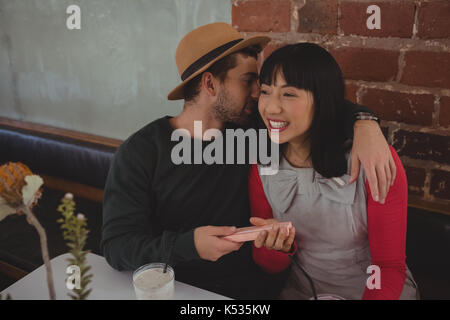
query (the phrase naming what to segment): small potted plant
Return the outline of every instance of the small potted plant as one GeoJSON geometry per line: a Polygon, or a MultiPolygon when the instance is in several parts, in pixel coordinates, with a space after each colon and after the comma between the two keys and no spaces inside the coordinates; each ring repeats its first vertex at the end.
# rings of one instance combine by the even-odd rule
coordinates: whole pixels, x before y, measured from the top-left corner
{"type": "Polygon", "coordinates": [[[67,193],[62,200],[62,204],[58,207],[58,211],[62,213],[63,217],[57,221],[61,224],[61,228],[63,231],[63,236],[66,241],[71,253],[72,257],[67,260],[71,266],[76,266],[80,268],[80,284],[79,288],[72,288],[75,294],[67,294],[74,300],[85,300],[93,289],[87,289],[88,284],[91,282],[92,274],[87,274],[91,267],[86,265],[86,256],[90,251],[84,249],[89,231],[87,229],[87,219],[83,214],[79,213],[75,216],[75,202],[71,193],[67,193]]]}

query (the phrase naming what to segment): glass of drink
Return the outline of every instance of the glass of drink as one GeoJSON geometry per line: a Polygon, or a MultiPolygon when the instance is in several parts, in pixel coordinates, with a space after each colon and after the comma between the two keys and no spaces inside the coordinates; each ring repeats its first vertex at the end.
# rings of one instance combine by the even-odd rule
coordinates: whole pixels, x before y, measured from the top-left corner
{"type": "Polygon", "coordinates": [[[168,266],[166,272],[164,273],[165,263],[151,263],[142,266],[133,273],[133,283],[137,299],[140,300],[169,300],[173,299],[174,291],[174,283],[175,275],[172,267],[168,266]]]}

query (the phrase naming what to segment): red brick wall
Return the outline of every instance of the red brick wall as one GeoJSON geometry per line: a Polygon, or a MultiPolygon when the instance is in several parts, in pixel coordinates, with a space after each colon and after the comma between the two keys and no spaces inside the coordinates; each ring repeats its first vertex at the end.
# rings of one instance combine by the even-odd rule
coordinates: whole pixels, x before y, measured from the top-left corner
{"type": "Polygon", "coordinates": [[[381,124],[389,142],[398,152],[407,171],[410,203],[437,208],[441,211],[450,212],[450,0],[380,0],[376,1],[362,0],[233,0],[232,5],[232,24],[247,36],[265,34],[273,39],[261,56],[261,61],[275,49],[285,44],[307,41],[317,43],[327,48],[334,56],[342,68],[347,86],[347,99],[368,106],[382,118],[381,124]],[[370,14],[366,13],[367,6],[377,4],[381,10],[381,29],[368,30],[366,21],[370,14]]]}

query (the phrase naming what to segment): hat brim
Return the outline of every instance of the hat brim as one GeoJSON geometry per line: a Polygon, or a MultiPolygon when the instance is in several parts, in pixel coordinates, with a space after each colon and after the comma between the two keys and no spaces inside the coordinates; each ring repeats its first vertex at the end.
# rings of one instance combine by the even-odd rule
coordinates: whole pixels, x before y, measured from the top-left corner
{"type": "Polygon", "coordinates": [[[217,61],[226,56],[247,47],[254,45],[260,45],[262,49],[270,42],[271,38],[264,36],[259,36],[255,37],[249,38],[240,42],[234,46],[227,50],[204,66],[187,78],[170,92],[168,95],[168,100],[175,100],[184,99],[184,87],[186,83],[195,77],[209,68],[213,64],[217,61]]]}

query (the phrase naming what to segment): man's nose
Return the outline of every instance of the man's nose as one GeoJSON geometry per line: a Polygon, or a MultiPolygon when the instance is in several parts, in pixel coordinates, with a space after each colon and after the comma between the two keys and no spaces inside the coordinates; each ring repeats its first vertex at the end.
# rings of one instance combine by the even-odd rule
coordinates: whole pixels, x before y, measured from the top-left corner
{"type": "Polygon", "coordinates": [[[251,93],[251,97],[254,99],[258,99],[260,95],[260,87],[256,81],[255,81],[252,87],[251,93]]]}

